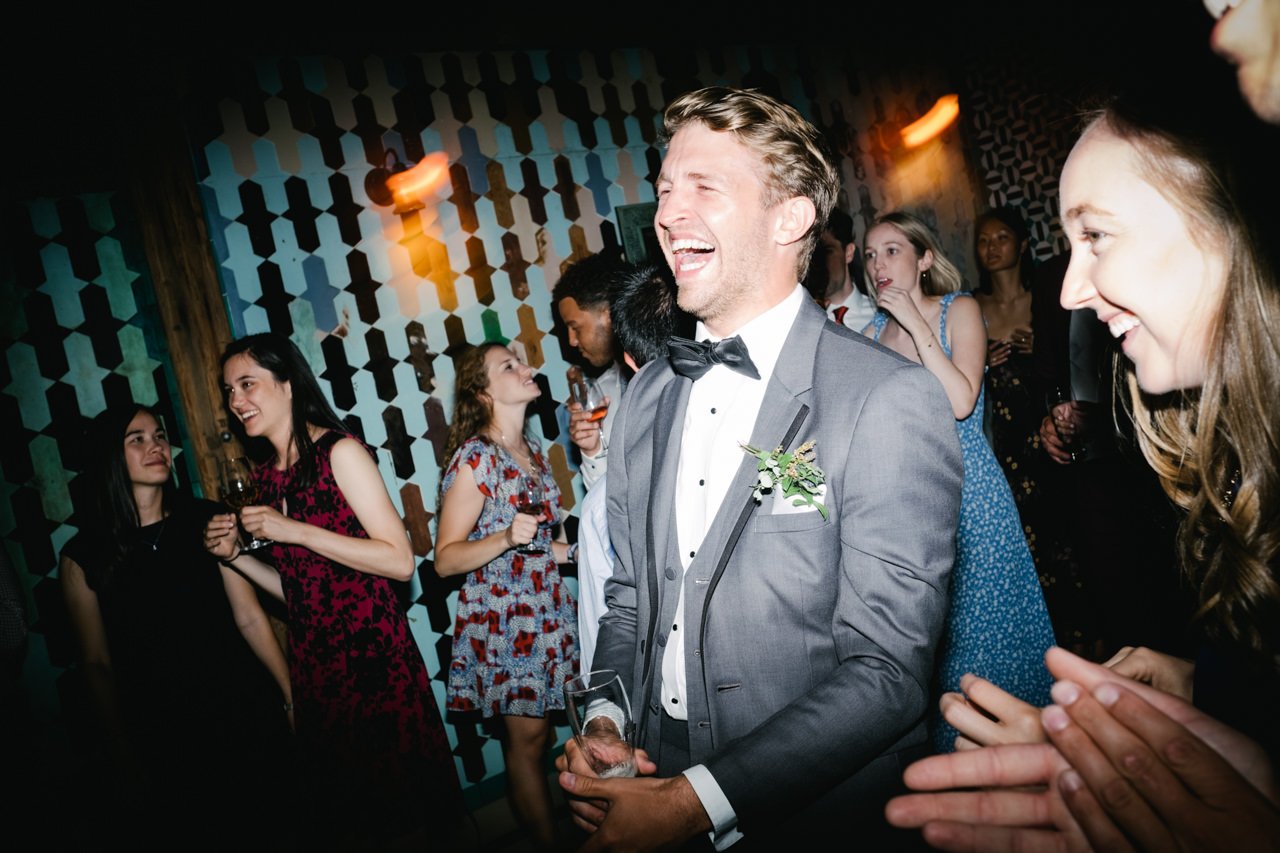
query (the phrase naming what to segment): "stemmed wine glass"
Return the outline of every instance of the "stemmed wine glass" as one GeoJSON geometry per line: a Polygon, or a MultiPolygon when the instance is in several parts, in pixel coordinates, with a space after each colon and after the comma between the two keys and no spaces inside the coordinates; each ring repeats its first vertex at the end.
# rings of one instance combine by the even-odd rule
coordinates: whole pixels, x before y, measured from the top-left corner
{"type": "MultiPolygon", "coordinates": [[[[537,516],[541,516],[544,510],[544,490],[540,479],[535,473],[523,473],[517,485],[517,508],[518,512],[537,516]]],[[[535,554],[543,552],[536,545],[536,532],[535,539],[516,548],[523,553],[535,554]]]]}
{"type": "Polygon", "coordinates": [[[608,413],[608,404],[596,380],[585,376],[580,368],[576,367],[571,368],[568,374],[570,392],[572,401],[577,403],[581,406],[583,411],[590,413],[589,420],[595,422],[602,420],[608,413]]]}
{"type": "MultiPolygon", "coordinates": [[[[239,518],[239,512],[243,507],[259,504],[260,496],[258,487],[252,476],[252,467],[246,457],[224,458],[222,465],[222,484],[224,490],[222,496],[225,503],[234,510],[239,518]]],[[[251,551],[274,543],[271,539],[253,537],[241,547],[246,551],[251,551]]],[[[243,538],[249,539],[247,532],[241,527],[243,538]]]]}

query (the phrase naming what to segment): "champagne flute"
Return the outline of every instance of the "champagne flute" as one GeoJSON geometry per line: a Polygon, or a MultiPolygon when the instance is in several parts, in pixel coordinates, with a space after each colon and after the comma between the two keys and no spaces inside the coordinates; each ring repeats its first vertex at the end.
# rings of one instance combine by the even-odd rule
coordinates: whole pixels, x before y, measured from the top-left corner
{"type": "MultiPolygon", "coordinates": [[[[246,457],[236,457],[223,460],[223,500],[235,511],[239,521],[239,511],[244,507],[258,504],[260,500],[260,492],[252,474],[252,467],[246,457]]],[[[241,525],[242,538],[250,540],[241,547],[246,551],[252,551],[274,543],[271,539],[250,537],[241,525]]]]}
{"type": "MultiPolygon", "coordinates": [[[[521,475],[517,488],[517,511],[524,514],[541,516],[544,509],[544,492],[542,484],[537,475],[530,473],[526,473],[521,475]]],[[[542,553],[542,550],[535,545],[536,535],[534,540],[518,546],[517,550],[523,553],[534,554],[542,553]]]]}
{"type": "Polygon", "coordinates": [[[634,723],[630,704],[619,673],[612,670],[595,670],[566,681],[564,688],[566,711],[574,737],[593,771],[601,778],[637,776],[634,752],[634,723]]]}
{"type": "Polygon", "coordinates": [[[1064,435],[1059,423],[1059,419],[1055,413],[1055,409],[1060,405],[1071,402],[1072,398],[1069,392],[1059,386],[1055,387],[1046,393],[1046,405],[1048,413],[1058,438],[1069,454],[1071,463],[1077,462],[1077,454],[1073,445],[1075,439],[1074,435],[1064,435]]]}

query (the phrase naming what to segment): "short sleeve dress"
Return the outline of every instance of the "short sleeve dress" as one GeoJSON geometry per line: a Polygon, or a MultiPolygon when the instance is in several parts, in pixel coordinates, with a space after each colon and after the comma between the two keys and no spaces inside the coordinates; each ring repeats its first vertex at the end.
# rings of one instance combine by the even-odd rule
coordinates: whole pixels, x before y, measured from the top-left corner
{"type": "MultiPolygon", "coordinates": [[[[936,667],[936,693],[959,690],[960,677],[968,671],[980,676],[1038,708],[1049,704],[1052,679],[1044,663],[1044,653],[1056,642],[1042,591],[1010,487],[982,428],[983,395],[981,389],[972,414],[956,422],[964,468],[955,562],[951,578],[950,606],[936,667]]],[[[936,751],[951,752],[957,732],[943,720],[935,702],[931,714],[931,734],[936,751]]],[[[946,324],[949,307],[956,297],[973,298],[966,291],[943,295],[937,335],[947,356],[951,356],[946,324]]],[[[878,340],[888,319],[882,310],[873,319],[874,337],[878,340]]]]}
{"type": "MultiPolygon", "coordinates": [[[[317,833],[341,820],[368,833],[382,826],[391,836],[408,824],[421,822],[429,811],[456,806],[460,785],[424,661],[392,580],[350,568],[300,545],[275,543],[267,555],[281,577],[288,616],[290,663],[296,725],[303,752],[317,833]]],[[[352,537],[368,536],[336,481],[331,464],[332,449],[341,439],[357,437],[330,430],[315,442],[317,474],[313,485],[299,485],[296,465],[284,471],[265,464],[256,471],[262,504],[287,509],[287,517],[352,537]]],[[[373,449],[359,442],[373,456],[373,449]]]]}
{"type": "MultiPolygon", "coordinates": [[[[563,685],[578,672],[576,604],[563,580],[551,550],[552,525],[542,524],[529,554],[510,548],[484,566],[467,574],[458,595],[446,707],[453,712],[481,712],[485,719],[496,715],[543,717],[550,711],[564,709],[563,685]]],[[[468,541],[478,539],[509,527],[517,513],[516,488],[523,470],[504,448],[475,436],[458,449],[446,468],[441,493],[452,487],[461,465],[467,465],[486,501],[468,541]]],[[[559,491],[537,443],[530,442],[541,478],[548,488],[547,502],[556,507],[561,504],[559,491]]]]}

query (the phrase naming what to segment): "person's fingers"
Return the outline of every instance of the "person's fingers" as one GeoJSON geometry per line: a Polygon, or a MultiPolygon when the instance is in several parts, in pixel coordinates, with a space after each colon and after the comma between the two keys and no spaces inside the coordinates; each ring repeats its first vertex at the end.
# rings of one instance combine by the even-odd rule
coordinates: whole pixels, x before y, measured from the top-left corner
{"type": "Polygon", "coordinates": [[[932,848],[959,853],[1062,853],[1066,850],[1071,850],[1057,831],[1048,829],[1012,828],[941,821],[927,824],[922,829],[922,837],[932,848]]]}
{"type": "Polygon", "coordinates": [[[1054,750],[1049,744],[1007,744],[969,752],[930,756],[914,762],[905,769],[902,779],[909,789],[920,791],[940,790],[998,785],[1009,786],[1043,784],[1049,777],[1053,769],[1054,750]]]}
{"type": "Polygon", "coordinates": [[[995,791],[952,791],[928,794],[906,794],[895,797],[888,802],[885,811],[886,818],[892,825],[904,828],[916,828],[933,821],[980,822],[997,826],[1044,826],[1052,823],[1047,796],[1042,792],[999,790],[995,791]]]}
{"type": "Polygon", "coordinates": [[[1075,769],[1067,769],[1062,772],[1057,781],[1060,793],[1069,811],[1094,849],[1112,851],[1129,851],[1134,849],[1127,838],[1081,778],[1075,769]]]}
{"type": "Polygon", "coordinates": [[[1118,663],[1131,655],[1136,649],[1136,647],[1130,646],[1123,646],[1110,658],[1101,665],[1111,669],[1118,663]]]}
{"type": "Polygon", "coordinates": [[[949,693],[940,698],[940,710],[944,720],[960,734],[977,743],[985,745],[1003,742],[999,724],[978,709],[969,704],[962,694],[949,693]]]}
{"type": "MultiPolygon", "coordinates": [[[[1053,686],[1052,694],[1057,704],[1044,709],[1043,722],[1050,739],[1099,800],[1103,809],[1125,834],[1145,850],[1171,849],[1175,842],[1168,827],[1156,813],[1163,808],[1146,799],[1147,792],[1164,792],[1160,796],[1170,796],[1173,789],[1181,786],[1150,748],[1114,718],[1094,699],[1074,683],[1060,681],[1053,686]]],[[[1185,808],[1190,806],[1184,788],[1181,798],[1185,808]]],[[[1117,690],[1116,685],[1104,685],[1103,690],[1117,690]]]]}

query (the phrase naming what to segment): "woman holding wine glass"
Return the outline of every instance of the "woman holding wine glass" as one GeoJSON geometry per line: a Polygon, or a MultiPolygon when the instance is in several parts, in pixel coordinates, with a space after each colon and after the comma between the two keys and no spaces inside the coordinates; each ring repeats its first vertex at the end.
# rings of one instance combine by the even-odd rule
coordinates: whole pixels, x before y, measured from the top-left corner
{"type": "Polygon", "coordinates": [[[512,809],[539,849],[554,849],[553,806],[545,767],[554,732],[548,714],[564,708],[563,684],[578,673],[576,604],[562,580],[557,563],[569,561],[568,546],[551,538],[560,496],[545,456],[525,430],[526,407],[541,394],[532,370],[502,344],[493,342],[471,347],[455,358],[455,404],[445,455],[435,552],[435,570],[443,577],[466,575],[458,596],[446,706],[453,712],[478,712],[486,722],[498,718],[512,809]],[[522,483],[532,477],[541,484],[542,498],[533,501],[521,498],[522,483]],[[519,511],[523,503],[538,506],[538,514],[519,511]]]}
{"type": "Polygon", "coordinates": [[[287,610],[296,726],[304,765],[305,801],[300,828],[301,848],[392,849],[401,844],[423,846],[427,832],[462,816],[459,783],[426,667],[392,581],[408,581],[415,567],[409,539],[376,464],[373,450],[339,421],[299,349],[285,337],[264,332],[229,343],[221,358],[227,407],[249,448],[263,450],[266,460],[253,471],[260,501],[233,514],[216,515],[204,529],[207,550],[282,600],[287,610]],[[241,543],[239,526],[250,536],[273,540],[268,547],[249,553],[241,543]]]}

